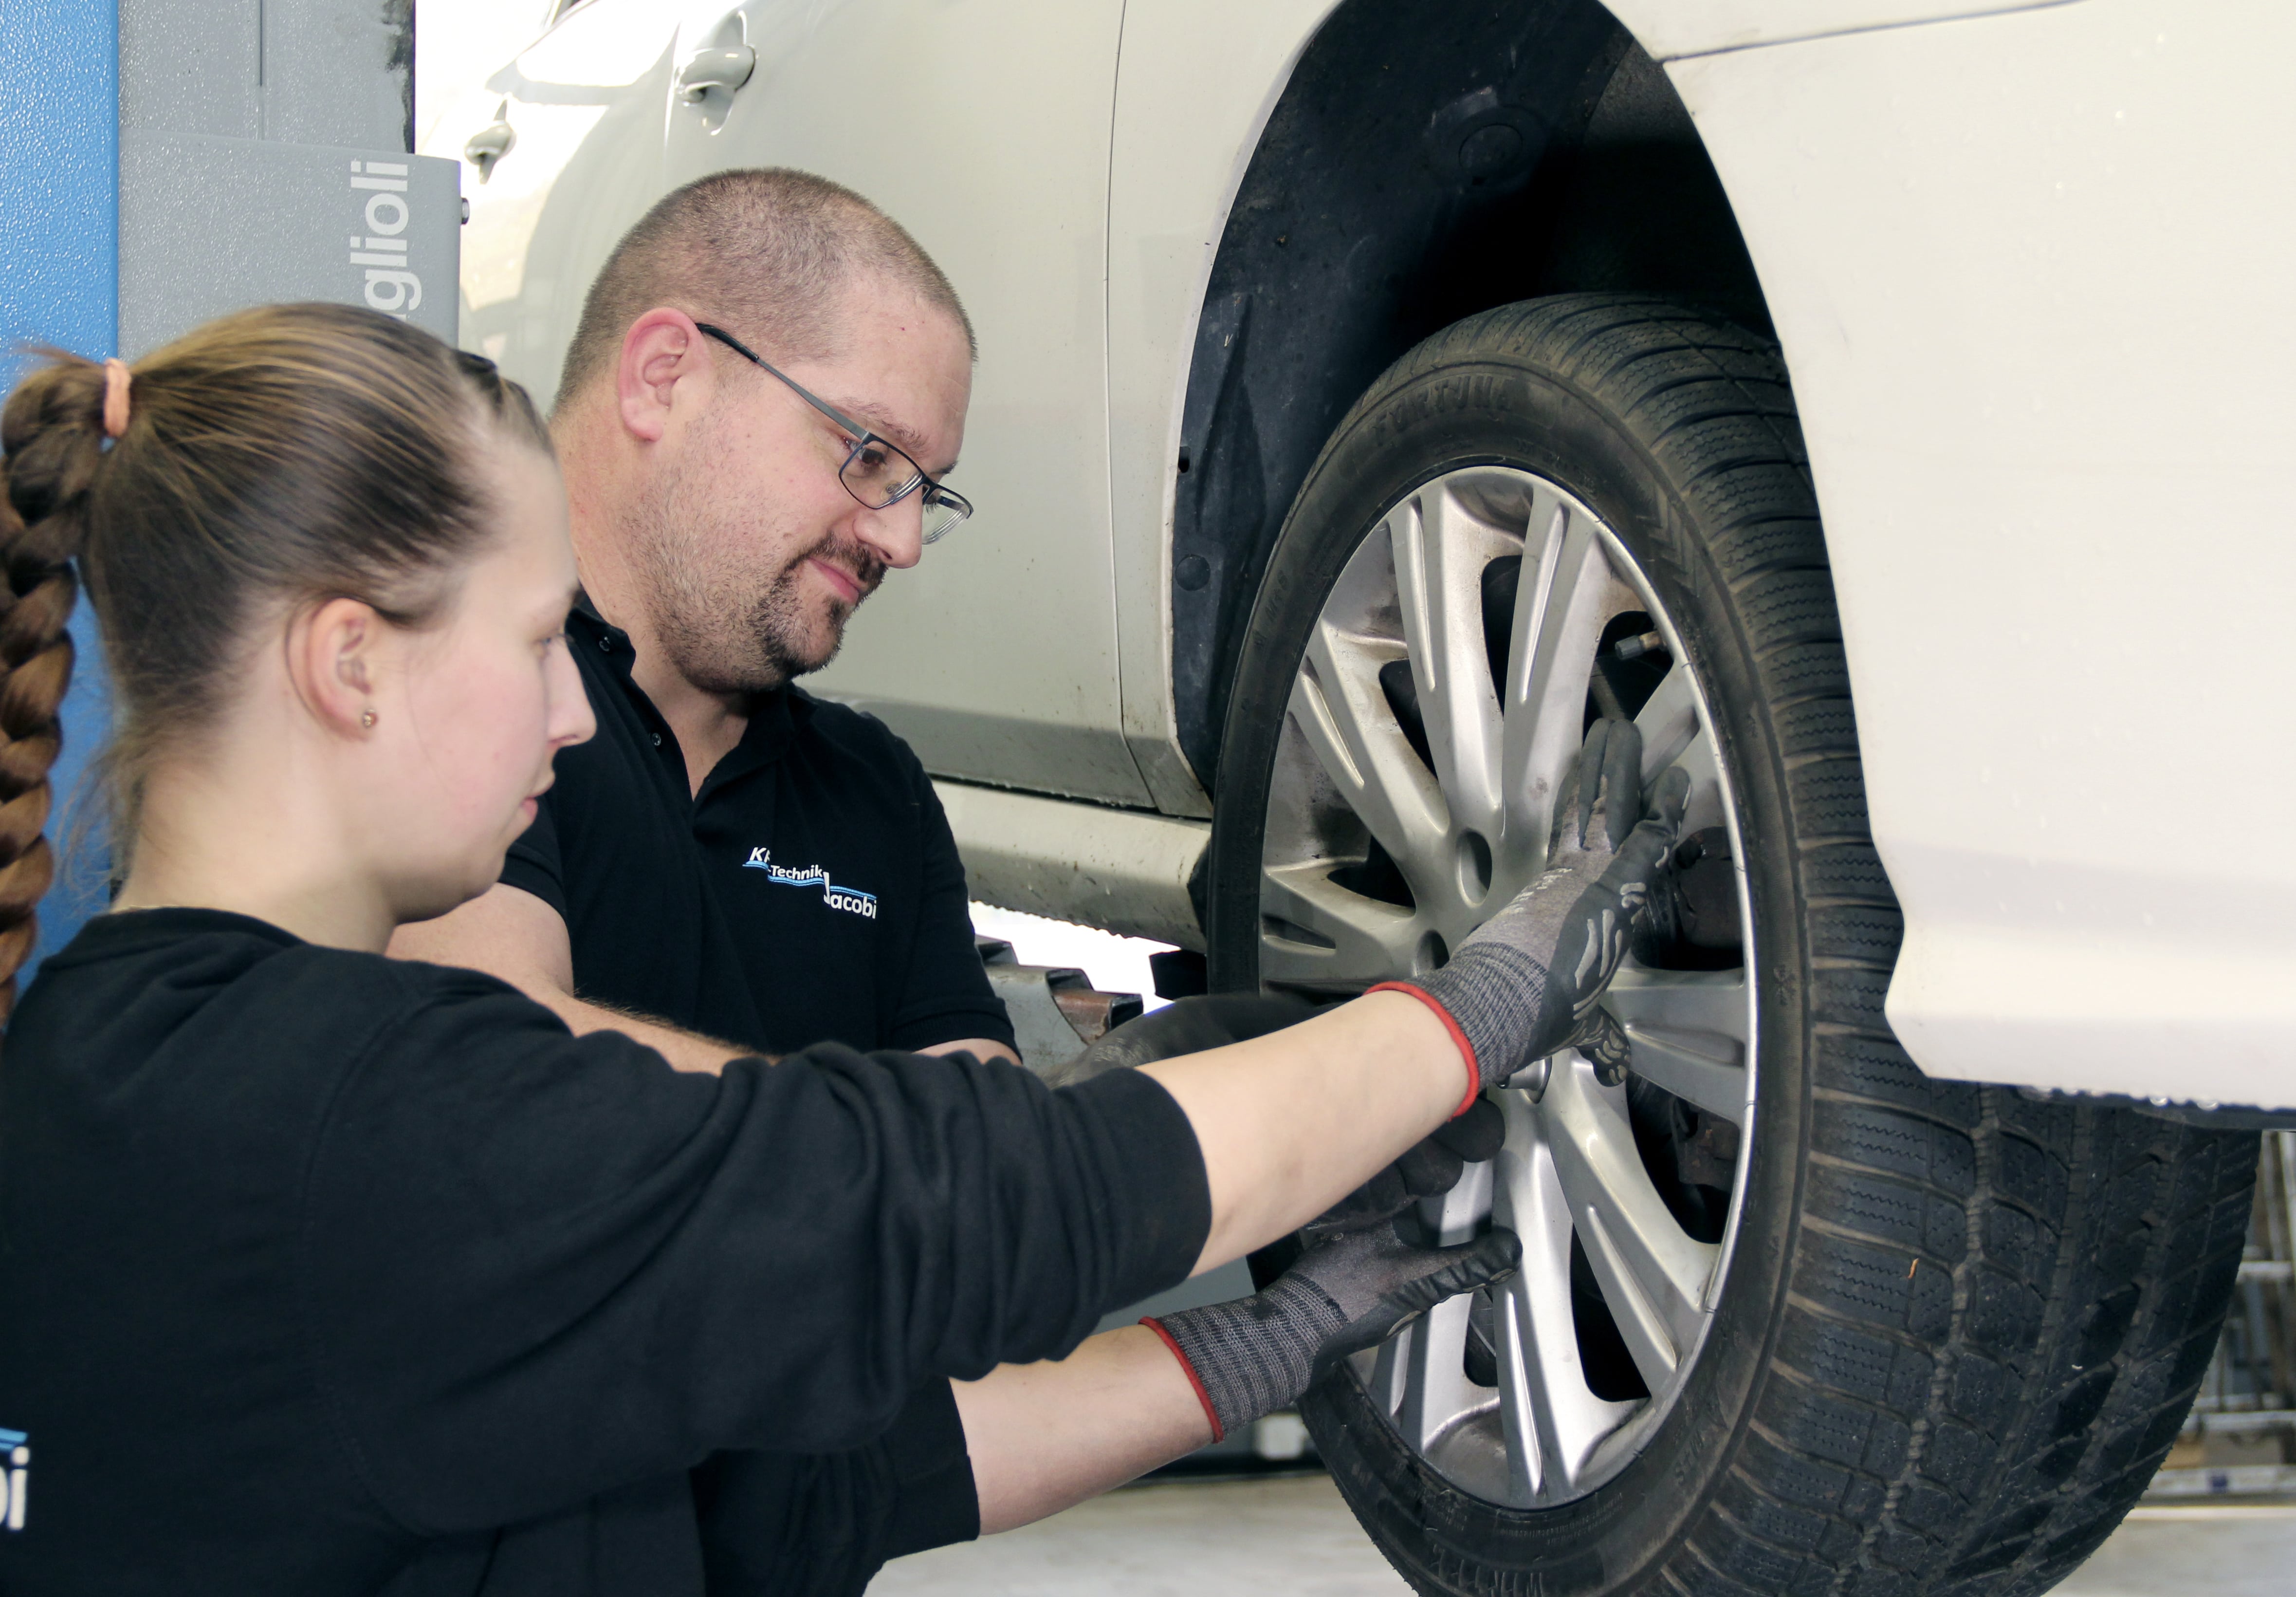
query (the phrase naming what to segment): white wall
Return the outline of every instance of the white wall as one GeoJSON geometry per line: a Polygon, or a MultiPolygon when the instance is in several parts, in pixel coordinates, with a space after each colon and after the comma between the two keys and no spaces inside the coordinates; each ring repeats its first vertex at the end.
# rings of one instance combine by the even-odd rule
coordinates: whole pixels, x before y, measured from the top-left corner
{"type": "Polygon", "coordinates": [[[455,0],[455,4],[418,7],[415,74],[415,140],[422,148],[442,115],[465,92],[483,92],[483,82],[540,33],[552,0],[455,0]]]}

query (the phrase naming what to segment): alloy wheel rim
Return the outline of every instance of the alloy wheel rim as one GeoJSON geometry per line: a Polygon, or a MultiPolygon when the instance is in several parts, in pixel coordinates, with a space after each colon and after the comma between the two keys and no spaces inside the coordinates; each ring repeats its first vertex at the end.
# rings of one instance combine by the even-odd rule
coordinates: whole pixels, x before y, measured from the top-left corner
{"type": "Polygon", "coordinates": [[[1328,998],[1437,967],[1464,935],[1535,877],[1545,859],[1554,798],[1591,712],[1627,714],[1644,729],[1645,780],[1677,764],[1693,778],[1684,833],[1726,838],[1737,915],[1737,964],[1659,969],[1629,959],[1604,1000],[1634,1045],[1628,1080],[1605,1085],[1587,1059],[1568,1050],[1495,1092],[1508,1129],[1502,1152],[1414,1217],[1429,1241],[1463,1242],[1488,1223],[1511,1224],[1523,1239],[1522,1267],[1500,1288],[1450,1300],[1349,1364],[1372,1404],[1430,1468],[1471,1494],[1512,1509],[1550,1508],[1591,1494],[1641,1453],[1685,1388],[1708,1337],[1740,1222],[1755,1104],[1755,939],[1736,810],[1705,696],[1673,622],[1628,549],[1586,505],[1553,482],[1512,467],[1472,466],[1439,475],[1391,506],[1349,559],[1310,631],[1280,731],[1263,843],[1258,951],[1262,984],[1328,998]],[[1633,674],[1609,662],[1625,642],[1646,663],[1633,674]],[[1692,1180],[1727,1173],[1726,1201],[1692,1180]]]}

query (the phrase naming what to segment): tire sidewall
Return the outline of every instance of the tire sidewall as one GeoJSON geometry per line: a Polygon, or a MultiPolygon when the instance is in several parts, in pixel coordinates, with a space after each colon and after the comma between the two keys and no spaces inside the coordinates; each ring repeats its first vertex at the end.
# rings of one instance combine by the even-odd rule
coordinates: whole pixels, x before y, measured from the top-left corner
{"type": "Polygon", "coordinates": [[[1275,547],[1241,651],[1222,754],[1207,904],[1215,989],[1256,989],[1259,872],[1269,781],[1292,683],[1310,631],[1344,565],[1391,507],[1430,480],[1477,465],[1520,468],[1554,482],[1601,517],[1640,564],[1695,662],[1734,790],[1757,930],[1759,1100],[1737,1236],[1718,1312],[1688,1383],[1644,1451],[1614,1479],[1577,1502],[1530,1512],[1492,1505],[1455,1488],[1409,1451],[1344,1371],[1302,1405],[1325,1461],[1374,1535],[1415,1585],[1494,1568],[1523,1575],[1495,1589],[1553,1593],[1631,1591],[1660,1567],[1712,1502],[1742,1443],[1782,1319],[1808,1137],[1808,954],[1784,772],[1756,674],[1752,644],[1684,497],[1627,419],[1568,375],[1529,355],[1465,351],[1449,361],[1407,358],[1355,407],[1315,465],[1275,547]]]}

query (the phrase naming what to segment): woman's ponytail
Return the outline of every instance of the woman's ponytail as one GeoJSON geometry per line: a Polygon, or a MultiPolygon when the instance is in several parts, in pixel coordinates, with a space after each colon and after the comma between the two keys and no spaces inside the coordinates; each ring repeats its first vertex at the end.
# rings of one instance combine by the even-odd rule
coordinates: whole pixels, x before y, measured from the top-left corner
{"type": "Polygon", "coordinates": [[[70,356],[56,356],[53,363],[26,378],[0,412],[0,480],[6,490],[0,502],[0,1019],[13,1007],[17,975],[37,943],[37,909],[53,876],[53,860],[44,833],[52,802],[50,774],[61,747],[60,708],[70,679],[74,648],[66,627],[78,591],[72,566],[85,536],[89,494],[104,454],[104,368],[70,356]]]}
{"type": "Polygon", "coordinates": [[[427,626],[446,613],[463,568],[500,525],[486,465],[498,440],[550,451],[549,433],[525,392],[485,361],[369,309],[309,302],[255,308],[220,317],[141,358],[134,368],[49,352],[0,407],[0,1019],[12,1008],[16,976],[36,944],[36,910],[55,871],[45,830],[73,648],[65,627],[83,582],[103,638],[113,725],[97,770],[114,867],[131,866],[142,797],[153,768],[206,737],[229,706],[250,628],[297,605],[356,597],[401,626],[427,626]]]}

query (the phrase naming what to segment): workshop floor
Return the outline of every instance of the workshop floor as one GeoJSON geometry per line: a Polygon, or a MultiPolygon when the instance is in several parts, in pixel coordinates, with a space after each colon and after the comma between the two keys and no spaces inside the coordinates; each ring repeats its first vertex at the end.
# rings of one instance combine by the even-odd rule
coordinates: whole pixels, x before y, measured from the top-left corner
{"type": "MultiPolygon", "coordinates": [[[[872,1585],[871,1597],[1409,1597],[1408,1589],[1365,1540],[1326,1477],[1318,1475],[1203,1484],[1160,1484],[1122,1490],[1024,1530],[896,1561],[872,1585]]],[[[2212,1597],[2288,1597],[2296,1562],[2296,1504],[2251,1507],[2216,1505],[2139,1509],[2097,1555],[2056,1592],[2056,1597],[2164,1597],[2201,1586],[2212,1597]]]]}

